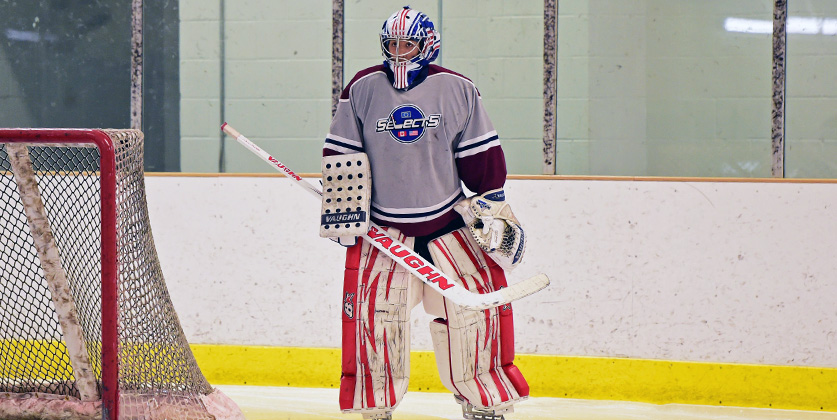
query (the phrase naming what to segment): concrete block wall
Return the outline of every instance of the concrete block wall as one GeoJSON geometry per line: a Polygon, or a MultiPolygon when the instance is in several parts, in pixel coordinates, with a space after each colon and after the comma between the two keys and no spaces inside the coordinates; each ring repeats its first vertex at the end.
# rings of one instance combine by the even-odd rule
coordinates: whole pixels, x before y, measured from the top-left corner
{"type": "Polygon", "coordinates": [[[445,53],[443,65],[462,73],[473,80],[479,90],[506,152],[507,164],[511,173],[540,173],[542,164],[543,110],[543,1],[487,1],[469,0],[443,3],[443,49],[445,53]]]}
{"type": "MultiPolygon", "coordinates": [[[[206,1],[184,0],[181,4],[181,90],[182,172],[218,172],[222,137],[219,128],[224,118],[263,148],[299,171],[318,171],[322,141],[330,123],[331,47],[331,3],[323,1],[316,2],[221,0],[206,1]]],[[[231,139],[224,139],[224,172],[265,172],[270,171],[259,159],[239,146],[231,139]]]]}
{"type": "Polygon", "coordinates": [[[221,123],[221,27],[221,0],[182,0],[179,5],[180,19],[180,76],[181,98],[181,170],[185,172],[219,172],[220,138],[218,128],[221,123]]]}

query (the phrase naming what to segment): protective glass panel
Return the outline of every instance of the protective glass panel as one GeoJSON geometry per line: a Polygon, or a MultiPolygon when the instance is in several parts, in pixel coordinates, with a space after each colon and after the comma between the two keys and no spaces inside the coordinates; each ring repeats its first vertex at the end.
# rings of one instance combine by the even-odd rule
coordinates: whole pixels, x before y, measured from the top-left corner
{"type": "Polygon", "coordinates": [[[586,175],[770,177],[771,161],[770,119],[771,103],[771,36],[738,30],[742,22],[756,21],[772,23],[773,6],[771,0],[698,1],[643,0],[628,2],[617,0],[562,0],[559,5],[558,120],[557,170],[559,174],[586,175]]]}
{"type": "Polygon", "coordinates": [[[837,32],[837,3],[830,0],[800,0],[788,2],[786,103],[785,178],[837,178],[837,91],[837,32]]]}
{"type": "MultiPolygon", "coordinates": [[[[28,1],[2,0],[0,4],[0,127],[115,128],[129,128],[131,121],[132,0],[60,1],[56,0],[28,1]]],[[[146,1],[144,6],[143,99],[143,130],[147,139],[146,169],[159,171],[178,171],[180,163],[178,37],[178,2],[160,2],[146,1]]]]}

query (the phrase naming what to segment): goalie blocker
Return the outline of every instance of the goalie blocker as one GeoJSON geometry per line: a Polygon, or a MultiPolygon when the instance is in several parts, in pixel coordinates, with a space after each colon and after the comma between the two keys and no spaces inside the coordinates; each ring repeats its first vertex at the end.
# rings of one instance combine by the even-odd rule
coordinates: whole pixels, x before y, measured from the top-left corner
{"type": "Polygon", "coordinates": [[[322,158],[322,181],[323,189],[321,211],[320,236],[332,239],[345,246],[352,246],[356,241],[356,237],[365,234],[369,229],[369,213],[371,202],[371,175],[368,157],[365,153],[347,154],[330,156],[322,158]]]}

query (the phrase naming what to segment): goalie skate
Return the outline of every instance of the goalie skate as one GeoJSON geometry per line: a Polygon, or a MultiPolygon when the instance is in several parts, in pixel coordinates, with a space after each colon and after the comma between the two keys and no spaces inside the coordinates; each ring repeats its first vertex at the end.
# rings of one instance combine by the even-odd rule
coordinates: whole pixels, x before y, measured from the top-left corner
{"type": "Polygon", "coordinates": [[[380,411],[382,412],[368,413],[363,413],[361,417],[365,420],[392,420],[392,411],[380,411]]]}
{"type": "Polygon", "coordinates": [[[324,157],[322,161],[322,178],[323,188],[320,236],[329,238],[353,236],[361,236],[369,230],[369,211],[371,200],[371,175],[368,157],[364,152],[355,154],[337,155],[324,157]]]}
{"type": "Polygon", "coordinates": [[[464,420],[504,420],[504,414],[513,413],[513,406],[510,405],[504,408],[496,409],[485,409],[476,407],[471,404],[462,397],[458,395],[454,395],[455,399],[462,407],[464,420]]]}

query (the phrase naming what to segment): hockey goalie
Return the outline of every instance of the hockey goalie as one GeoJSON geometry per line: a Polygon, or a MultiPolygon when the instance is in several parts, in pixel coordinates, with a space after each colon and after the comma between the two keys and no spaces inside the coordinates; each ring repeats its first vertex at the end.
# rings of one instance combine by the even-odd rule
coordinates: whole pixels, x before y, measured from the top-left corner
{"type": "Polygon", "coordinates": [[[358,241],[356,236],[366,231],[370,219],[471,291],[490,293],[506,286],[505,272],[520,264],[525,246],[524,232],[502,193],[506,176],[504,153],[475,85],[466,77],[431,63],[440,54],[440,35],[427,15],[405,6],[385,20],[379,37],[384,63],[360,71],[343,90],[323,150],[323,208],[320,233],[347,247],[342,308],[342,373],[339,398],[342,411],[360,413],[367,419],[389,419],[409,386],[410,311],[420,303],[436,319],[429,325],[441,381],[462,407],[465,419],[500,419],[529,394],[528,384],[514,363],[513,313],[510,304],[482,311],[466,310],[450,302],[365,241],[358,241]],[[462,185],[477,195],[466,197],[462,185]]]}

